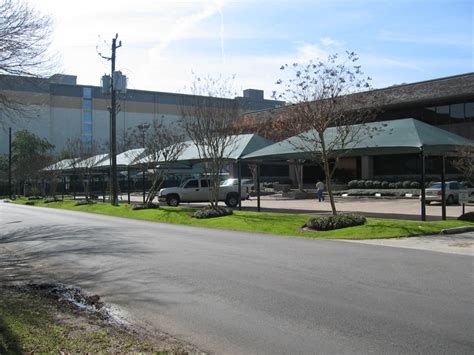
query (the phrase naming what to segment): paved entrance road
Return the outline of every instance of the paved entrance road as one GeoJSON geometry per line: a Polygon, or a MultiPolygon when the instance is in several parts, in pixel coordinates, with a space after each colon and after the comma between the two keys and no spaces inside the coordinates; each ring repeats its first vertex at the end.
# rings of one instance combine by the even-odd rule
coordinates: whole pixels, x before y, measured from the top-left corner
{"type": "MultiPolygon", "coordinates": [[[[24,264],[33,264],[35,268],[31,273],[47,275],[101,295],[105,301],[118,305],[137,319],[213,353],[256,353],[260,354],[319,353],[474,353],[473,257],[432,252],[342,242],[281,237],[159,224],[102,216],[0,203],[0,247],[4,264],[9,256],[7,249],[20,257],[24,270],[30,270],[24,264]]],[[[0,278],[8,278],[12,270],[2,266],[0,278]]]]}

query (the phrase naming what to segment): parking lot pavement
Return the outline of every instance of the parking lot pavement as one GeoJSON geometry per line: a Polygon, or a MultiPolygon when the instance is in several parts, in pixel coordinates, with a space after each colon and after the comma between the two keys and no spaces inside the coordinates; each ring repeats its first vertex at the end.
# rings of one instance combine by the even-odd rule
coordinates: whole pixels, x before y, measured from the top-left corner
{"type": "Polygon", "coordinates": [[[474,256],[474,232],[467,233],[450,235],[433,235],[417,237],[403,238],[368,240],[344,240],[348,242],[394,247],[423,250],[446,253],[474,256]]]}
{"type": "MultiPolygon", "coordinates": [[[[370,217],[391,218],[420,220],[421,206],[419,199],[398,199],[354,198],[336,198],[336,209],[340,212],[351,213],[361,213],[370,217]]],[[[315,199],[303,199],[299,200],[284,198],[279,195],[261,196],[261,207],[262,211],[297,213],[331,213],[331,206],[327,197],[324,202],[319,202],[315,199]]],[[[427,220],[441,220],[441,204],[431,204],[426,206],[427,220]]],[[[447,206],[447,217],[456,218],[462,214],[462,206],[456,205],[451,206],[447,206]]],[[[257,206],[257,198],[252,196],[251,200],[242,201],[242,205],[244,209],[254,210],[257,206]]],[[[474,204],[465,205],[465,211],[468,212],[474,211],[474,204]]]]}

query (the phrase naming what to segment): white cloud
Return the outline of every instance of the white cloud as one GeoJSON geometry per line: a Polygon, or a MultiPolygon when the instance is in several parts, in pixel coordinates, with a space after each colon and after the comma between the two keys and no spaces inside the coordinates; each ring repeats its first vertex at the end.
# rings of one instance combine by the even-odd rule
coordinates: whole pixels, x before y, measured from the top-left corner
{"type": "Polygon", "coordinates": [[[342,43],[334,39],[327,37],[325,37],[320,39],[320,43],[325,46],[340,46],[341,44],[342,43]]]}

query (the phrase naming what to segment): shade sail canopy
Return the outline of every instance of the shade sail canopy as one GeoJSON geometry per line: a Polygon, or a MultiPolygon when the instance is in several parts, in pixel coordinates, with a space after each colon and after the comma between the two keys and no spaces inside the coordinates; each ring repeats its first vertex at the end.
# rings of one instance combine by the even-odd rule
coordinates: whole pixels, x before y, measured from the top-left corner
{"type": "MultiPolygon", "coordinates": [[[[369,123],[362,130],[360,125],[353,127],[360,133],[355,140],[345,146],[334,146],[333,153],[348,156],[403,154],[418,153],[422,151],[427,154],[440,154],[457,149],[466,145],[474,144],[474,141],[468,139],[412,118],[369,123]]],[[[304,141],[315,135],[315,131],[308,131],[269,146],[244,156],[243,159],[258,160],[276,160],[309,159],[321,151],[319,147],[313,150],[307,149],[308,144],[304,141]]],[[[324,137],[328,144],[334,141],[337,134],[337,128],[333,127],[326,130],[324,137]]]]}
{"type": "MultiPolygon", "coordinates": [[[[137,161],[143,157],[145,153],[145,148],[135,148],[137,149],[132,149],[121,153],[116,156],[116,163],[118,167],[127,167],[133,165],[137,161]]],[[[111,166],[111,161],[107,155],[107,159],[103,160],[94,166],[97,168],[107,168],[111,166]]]]}
{"type": "MultiPolygon", "coordinates": [[[[254,134],[244,134],[231,137],[235,138],[232,144],[225,150],[223,155],[228,160],[237,160],[244,156],[269,145],[273,144],[274,142],[258,135],[254,134]]],[[[177,163],[190,163],[190,164],[202,161],[197,146],[191,141],[185,141],[185,148],[177,160],[177,163]]],[[[160,154],[153,154],[137,161],[136,164],[158,163],[163,161],[160,154]]]]}
{"type": "Polygon", "coordinates": [[[108,163],[109,158],[109,154],[107,153],[103,153],[105,154],[99,154],[79,161],[75,166],[76,169],[88,169],[97,167],[98,165],[99,164],[105,161],[107,161],[108,163]]]}
{"type": "Polygon", "coordinates": [[[74,163],[80,159],[76,158],[74,159],[65,159],[48,166],[42,169],[42,170],[49,171],[55,171],[66,170],[70,168],[71,168],[74,163]]]}

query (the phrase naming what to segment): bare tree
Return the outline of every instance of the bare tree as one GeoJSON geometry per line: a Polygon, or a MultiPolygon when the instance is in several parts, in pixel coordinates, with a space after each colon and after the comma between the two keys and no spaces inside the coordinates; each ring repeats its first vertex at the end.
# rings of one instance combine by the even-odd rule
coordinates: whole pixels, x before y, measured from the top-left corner
{"type": "Polygon", "coordinates": [[[289,130],[298,133],[299,140],[295,140],[295,147],[306,152],[321,165],[325,173],[326,184],[333,214],[337,214],[332,189],[332,177],[338,165],[339,159],[350,151],[350,147],[363,137],[368,129],[365,123],[372,120],[376,112],[373,108],[373,104],[368,104],[368,97],[356,93],[370,89],[370,77],[366,77],[357,63],[359,57],[353,52],[346,52],[348,57],[339,61],[338,54],[330,55],[325,61],[311,62],[304,64],[295,63],[291,65],[286,64],[279,68],[283,71],[291,71],[288,79],[280,79],[276,83],[282,86],[281,94],[273,96],[287,101],[290,105],[284,109],[287,116],[286,124],[289,130]]]}
{"type": "Polygon", "coordinates": [[[453,165],[458,171],[462,173],[464,178],[470,181],[473,179],[474,173],[474,145],[468,145],[458,150],[458,157],[453,161],[453,165]]]}
{"type": "MultiPolygon", "coordinates": [[[[26,3],[22,1],[4,0],[0,0],[0,74],[15,75],[31,77],[32,76],[40,76],[49,71],[52,59],[47,57],[47,52],[50,44],[51,24],[50,18],[41,14],[26,3]]],[[[0,127],[5,126],[7,120],[11,119],[12,113],[23,109],[15,99],[0,92],[0,110],[2,114],[0,117],[0,127]]]]}
{"type": "Polygon", "coordinates": [[[232,153],[237,141],[237,136],[233,134],[235,128],[234,123],[238,120],[240,113],[238,101],[229,98],[235,97],[236,93],[233,87],[233,77],[227,79],[220,77],[216,79],[210,77],[198,78],[194,80],[192,87],[193,96],[190,102],[183,103],[181,123],[186,133],[195,145],[201,160],[205,161],[205,165],[210,181],[210,208],[217,210],[220,185],[220,174],[226,164],[229,157],[232,153]]]}
{"type": "Polygon", "coordinates": [[[146,197],[145,203],[146,207],[152,204],[162,185],[166,176],[173,167],[186,147],[184,140],[184,135],[176,124],[166,125],[163,120],[154,120],[149,126],[147,130],[143,130],[138,127],[131,134],[131,141],[137,143],[133,146],[142,146],[146,151],[134,150],[130,151],[130,155],[131,160],[135,160],[144,155],[144,157],[141,161],[142,173],[150,171],[151,186],[146,197]]]}
{"type": "Polygon", "coordinates": [[[96,141],[89,142],[85,142],[80,139],[70,139],[66,142],[63,154],[67,156],[71,161],[70,168],[73,176],[77,176],[83,185],[86,200],[89,200],[91,195],[90,188],[94,174],[94,169],[99,162],[107,157],[107,154],[99,154],[102,150],[100,145],[96,141]]]}

